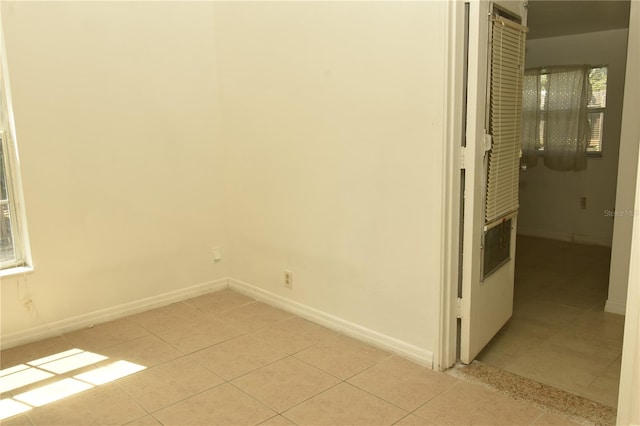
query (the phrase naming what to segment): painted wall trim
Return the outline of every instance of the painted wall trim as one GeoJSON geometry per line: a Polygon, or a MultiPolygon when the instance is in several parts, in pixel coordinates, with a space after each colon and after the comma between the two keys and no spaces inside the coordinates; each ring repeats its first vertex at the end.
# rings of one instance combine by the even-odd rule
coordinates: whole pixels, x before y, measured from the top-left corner
{"type": "Polygon", "coordinates": [[[55,336],[95,324],[118,319],[131,315],[184,300],[204,294],[224,289],[229,285],[227,277],[206,282],[180,289],[122,304],[55,322],[41,325],[2,336],[1,345],[3,350],[9,348],[55,336]]]}
{"type": "Polygon", "coordinates": [[[542,238],[556,240],[584,244],[603,246],[608,247],[612,247],[612,242],[610,238],[603,236],[601,237],[595,236],[574,234],[568,233],[544,230],[530,228],[518,227],[517,231],[518,235],[528,236],[542,238]]]}
{"type": "Polygon", "coordinates": [[[277,307],[311,321],[372,345],[392,352],[433,369],[433,352],[421,348],[337,317],[316,309],[265,290],[254,285],[229,277],[229,288],[275,307],[277,307]]]}
{"type": "Polygon", "coordinates": [[[614,301],[608,299],[605,304],[604,311],[624,316],[626,311],[626,305],[627,304],[614,301]]]}
{"type": "Polygon", "coordinates": [[[445,106],[446,116],[444,130],[446,147],[443,151],[443,165],[442,186],[443,200],[442,206],[441,245],[442,256],[441,267],[440,300],[438,317],[440,317],[438,346],[434,355],[434,369],[443,371],[454,365],[456,361],[457,329],[456,306],[458,291],[460,252],[461,175],[459,162],[461,155],[461,148],[464,137],[463,132],[463,118],[466,78],[466,58],[465,43],[468,35],[465,23],[465,4],[458,2],[447,2],[447,51],[445,95],[445,106]]]}

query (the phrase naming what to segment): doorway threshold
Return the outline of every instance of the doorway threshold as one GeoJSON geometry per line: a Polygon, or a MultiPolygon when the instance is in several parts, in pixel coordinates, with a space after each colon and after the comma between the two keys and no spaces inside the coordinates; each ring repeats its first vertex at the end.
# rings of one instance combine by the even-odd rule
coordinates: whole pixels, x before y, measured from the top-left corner
{"type": "Polygon", "coordinates": [[[616,409],[571,393],[535,381],[486,364],[479,361],[474,361],[468,365],[459,364],[447,371],[452,375],[465,380],[482,384],[504,394],[508,395],[517,400],[525,401],[533,404],[544,410],[566,416],[580,424],[615,425],[616,421],[616,409]]]}

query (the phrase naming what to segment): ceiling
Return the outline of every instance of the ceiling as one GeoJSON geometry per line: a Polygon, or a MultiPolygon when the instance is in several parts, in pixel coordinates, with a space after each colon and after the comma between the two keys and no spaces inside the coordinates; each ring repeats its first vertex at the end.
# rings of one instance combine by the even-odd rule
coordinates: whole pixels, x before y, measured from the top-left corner
{"type": "Polygon", "coordinates": [[[629,18],[630,0],[621,1],[617,0],[589,0],[575,1],[553,0],[528,0],[528,22],[529,32],[527,38],[531,39],[552,37],[601,31],[623,28],[628,28],[629,18]]]}

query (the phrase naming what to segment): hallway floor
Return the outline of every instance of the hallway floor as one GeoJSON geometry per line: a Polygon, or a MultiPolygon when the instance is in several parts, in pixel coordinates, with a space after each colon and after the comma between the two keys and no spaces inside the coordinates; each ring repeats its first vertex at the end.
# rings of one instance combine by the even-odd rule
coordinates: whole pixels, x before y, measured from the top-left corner
{"type": "Polygon", "coordinates": [[[2,352],[0,417],[5,416],[4,425],[158,425],[288,425],[442,425],[446,424],[519,425],[573,424],[572,420],[451,374],[433,371],[229,290],[223,290],[161,308],[2,352]],[[9,416],[12,409],[27,411],[9,416]]]}
{"type": "Polygon", "coordinates": [[[514,308],[513,316],[498,334],[476,358],[485,363],[507,371],[569,392],[612,407],[616,407],[620,372],[624,320],[623,316],[604,312],[604,305],[607,298],[610,255],[610,248],[582,245],[530,237],[518,236],[517,245],[514,308]]]}

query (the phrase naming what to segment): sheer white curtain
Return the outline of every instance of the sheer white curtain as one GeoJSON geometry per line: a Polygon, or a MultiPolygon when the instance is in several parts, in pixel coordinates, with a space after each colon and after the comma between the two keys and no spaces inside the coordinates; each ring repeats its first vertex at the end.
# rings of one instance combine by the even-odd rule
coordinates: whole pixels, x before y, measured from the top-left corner
{"type": "Polygon", "coordinates": [[[537,163],[541,147],[541,123],[540,118],[542,109],[540,75],[540,70],[526,71],[525,73],[523,84],[522,143],[521,149],[523,154],[521,162],[528,167],[534,167],[537,163]]]}
{"type": "Polygon", "coordinates": [[[525,164],[532,166],[537,162],[537,154],[542,151],[544,155],[544,165],[552,170],[565,171],[577,171],[587,169],[587,139],[589,135],[589,126],[587,112],[587,106],[590,96],[590,88],[588,76],[589,66],[547,68],[528,71],[524,82],[523,119],[523,155],[525,164]]]}

